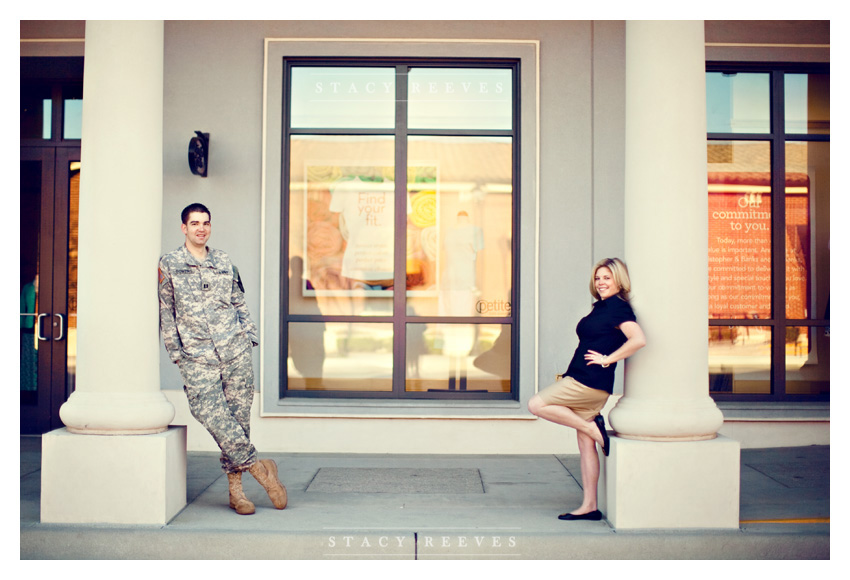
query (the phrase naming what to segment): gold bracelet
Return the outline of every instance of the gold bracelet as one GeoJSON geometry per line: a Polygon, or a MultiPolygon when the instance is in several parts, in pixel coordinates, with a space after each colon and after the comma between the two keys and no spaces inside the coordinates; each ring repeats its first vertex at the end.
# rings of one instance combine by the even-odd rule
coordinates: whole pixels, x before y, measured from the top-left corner
{"type": "Polygon", "coordinates": [[[603,355],[602,357],[603,363],[601,364],[602,368],[606,368],[609,367],[609,363],[606,363],[603,361],[607,360],[608,356],[609,355],[603,355]]]}

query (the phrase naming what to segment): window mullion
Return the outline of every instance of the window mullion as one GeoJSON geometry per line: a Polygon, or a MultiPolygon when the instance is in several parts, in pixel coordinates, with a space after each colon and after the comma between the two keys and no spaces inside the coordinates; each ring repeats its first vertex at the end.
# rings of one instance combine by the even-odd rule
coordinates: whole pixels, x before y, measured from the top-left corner
{"type": "Polygon", "coordinates": [[[394,263],[393,321],[393,392],[395,397],[402,397],[405,391],[406,353],[406,296],[407,292],[406,269],[406,235],[401,234],[407,230],[407,166],[408,148],[407,144],[408,126],[408,87],[407,78],[409,66],[399,64],[396,68],[395,143],[395,166],[394,170],[395,188],[394,218],[395,222],[394,263]]]}
{"type": "Polygon", "coordinates": [[[50,141],[55,143],[63,141],[63,121],[64,117],[63,96],[63,86],[57,83],[52,88],[52,100],[51,121],[52,125],[51,130],[50,141]]]}
{"type": "Polygon", "coordinates": [[[773,132],[772,163],[772,207],[771,211],[772,253],[773,260],[772,269],[772,307],[773,324],[772,373],[773,395],[781,400],[786,397],[785,387],[786,381],[785,370],[786,300],[785,213],[785,169],[786,161],[784,123],[784,75],[778,71],[772,74],[772,96],[771,100],[773,132]]]}

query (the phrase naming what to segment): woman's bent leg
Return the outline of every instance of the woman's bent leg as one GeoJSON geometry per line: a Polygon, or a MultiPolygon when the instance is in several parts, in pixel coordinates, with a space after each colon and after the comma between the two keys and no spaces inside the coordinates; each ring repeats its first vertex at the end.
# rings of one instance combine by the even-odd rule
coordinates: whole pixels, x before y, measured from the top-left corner
{"type": "Polygon", "coordinates": [[[561,425],[576,429],[579,434],[583,434],[589,437],[595,442],[603,443],[602,436],[598,428],[593,421],[587,421],[578,415],[569,408],[561,405],[549,405],[545,403],[539,395],[534,395],[528,404],[528,408],[531,413],[539,417],[561,425]]]}

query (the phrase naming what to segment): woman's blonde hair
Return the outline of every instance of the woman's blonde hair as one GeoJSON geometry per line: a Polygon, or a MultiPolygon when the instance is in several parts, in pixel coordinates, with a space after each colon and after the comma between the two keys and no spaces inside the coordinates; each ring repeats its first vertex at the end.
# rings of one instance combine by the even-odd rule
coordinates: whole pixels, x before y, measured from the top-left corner
{"type": "Polygon", "coordinates": [[[595,286],[595,279],[597,271],[602,267],[609,269],[614,280],[620,288],[619,296],[624,300],[628,301],[631,288],[630,280],[626,264],[618,258],[605,258],[596,263],[592,270],[590,281],[590,292],[593,297],[598,300],[601,298],[598,293],[595,286]]]}

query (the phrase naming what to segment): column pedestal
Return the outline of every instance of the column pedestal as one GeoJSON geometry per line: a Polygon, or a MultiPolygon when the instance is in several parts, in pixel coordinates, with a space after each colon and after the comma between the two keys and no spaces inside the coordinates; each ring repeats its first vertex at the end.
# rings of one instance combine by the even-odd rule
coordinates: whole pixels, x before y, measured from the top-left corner
{"type": "Polygon", "coordinates": [[[105,436],[73,434],[66,429],[58,429],[42,436],[41,521],[50,523],[105,524],[140,524],[165,525],[187,504],[186,485],[186,426],[172,426],[162,433],[144,436],[124,435],[105,436]]]}
{"type": "Polygon", "coordinates": [[[615,529],[676,529],[699,528],[737,529],[739,524],[740,464],[740,443],[722,436],[718,436],[708,441],[672,442],[663,443],[624,439],[612,436],[610,455],[601,462],[600,485],[600,509],[615,529]]]}

